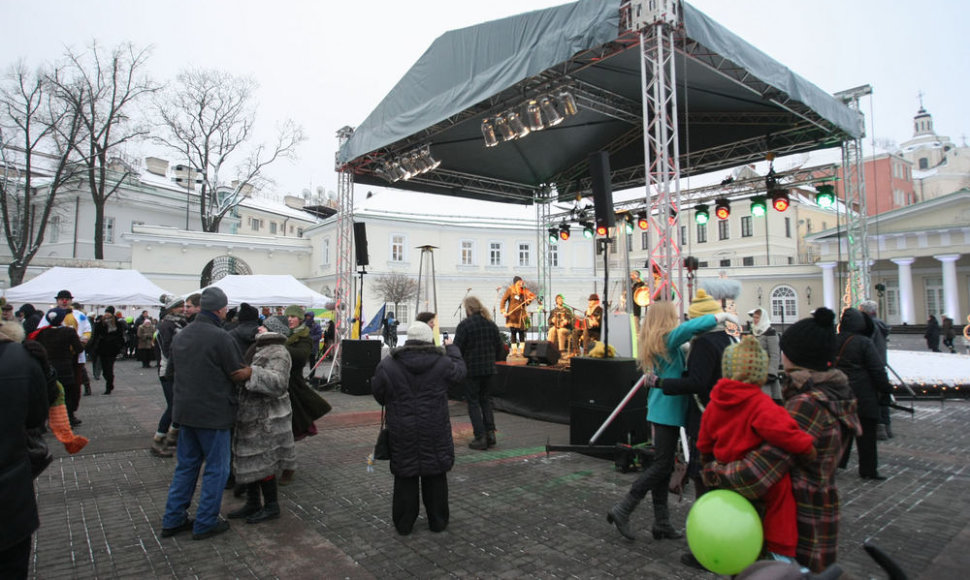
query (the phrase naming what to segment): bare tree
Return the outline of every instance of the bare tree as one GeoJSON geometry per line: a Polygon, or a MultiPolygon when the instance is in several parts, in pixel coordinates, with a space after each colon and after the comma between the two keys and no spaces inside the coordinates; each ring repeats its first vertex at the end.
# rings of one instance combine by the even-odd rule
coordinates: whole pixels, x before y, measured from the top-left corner
{"type": "Polygon", "coordinates": [[[81,120],[84,135],[75,146],[86,172],[86,179],[95,208],[94,259],[104,259],[104,210],[107,201],[132,172],[128,164],[112,165],[113,157],[120,156],[126,144],[148,135],[151,127],[145,122],[138,122],[134,109],[139,99],[162,88],[141,74],[149,55],[148,49],[136,50],[131,43],[123,43],[106,56],[95,41],[86,53],[78,54],[68,50],[65,56],[67,64],[64,70],[50,77],[50,82],[56,87],[61,98],[70,103],[81,120]]]}
{"type": "Polygon", "coordinates": [[[201,176],[198,210],[204,232],[218,232],[222,219],[252,191],[261,189],[268,181],[263,175],[263,169],[280,158],[293,158],[298,145],[306,139],[302,128],[287,119],[278,128],[273,145],[258,144],[244,151],[252,135],[255,123],[255,104],[252,100],[257,84],[253,79],[213,70],[192,70],[180,73],[177,78],[177,86],[156,105],[166,136],[155,139],[188,161],[191,173],[201,176]],[[237,153],[244,158],[237,163],[229,160],[237,153]],[[221,174],[232,171],[231,180],[221,174]]]}
{"type": "Polygon", "coordinates": [[[372,291],[379,296],[386,302],[394,304],[394,311],[399,317],[398,307],[400,303],[404,303],[417,297],[418,287],[417,280],[403,273],[389,272],[378,276],[372,286],[372,291]]]}
{"type": "Polygon", "coordinates": [[[11,285],[21,284],[27,268],[43,243],[48,222],[60,189],[73,178],[76,167],[70,160],[80,130],[80,120],[76,111],[56,96],[46,81],[48,75],[40,71],[31,74],[22,62],[13,67],[0,86],[0,213],[3,223],[3,231],[12,256],[8,269],[11,285]]]}

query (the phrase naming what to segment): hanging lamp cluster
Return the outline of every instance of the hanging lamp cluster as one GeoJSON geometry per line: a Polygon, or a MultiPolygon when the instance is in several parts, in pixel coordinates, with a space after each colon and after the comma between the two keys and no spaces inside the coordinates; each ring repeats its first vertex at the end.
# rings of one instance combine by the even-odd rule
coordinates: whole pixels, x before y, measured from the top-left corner
{"type": "Polygon", "coordinates": [[[577,114],[578,108],[572,94],[567,91],[562,91],[555,95],[547,94],[535,97],[494,117],[485,118],[482,122],[481,129],[486,147],[494,147],[500,143],[522,138],[535,131],[539,131],[562,123],[565,118],[577,114]]]}
{"type": "Polygon", "coordinates": [[[441,161],[434,158],[431,154],[429,144],[401,154],[379,165],[375,170],[375,174],[389,182],[395,182],[401,180],[408,180],[416,176],[433,170],[440,166],[441,161]]]}

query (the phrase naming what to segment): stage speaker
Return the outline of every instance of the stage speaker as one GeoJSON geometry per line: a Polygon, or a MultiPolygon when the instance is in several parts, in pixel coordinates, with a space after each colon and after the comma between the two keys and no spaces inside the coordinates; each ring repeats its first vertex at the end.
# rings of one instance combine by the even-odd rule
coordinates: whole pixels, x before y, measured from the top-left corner
{"type": "Polygon", "coordinates": [[[368,256],[366,234],[366,225],[362,222],[356,222],[353,224],[354,234],[354,240],[357,266],[368,266],[368,256]]]}
{"type": "MultiPolygon", "coordinates": [[[[593,405],[612,410],[626,395],[640,377],[634,358],[608,358],[573,357],[570,361],[570,404],[593,405]]],[[[646,390],[640,389],[628,405],[632,407],[639,406],[646,406],[646,390]]]]}
{"type": "Polygon", "coordinates": [[[374,368],[364,369],[366,368],[343,367],[341,371],[341,388],[343,392],[353,395],[372,395],[371,379],[374,377],[374,368]]]}
{"type": "MultiPolygon", "coordinates": [[[[649,425],[646,420],[646,407],[627,405],[614,419],[596,441],[594,445],[612,445],[616,443],[623,443],[636,444],[649,440],[649,425]]],[[[587,445],[592,437],[613,411],[614,407],[603,407],[591,405],[570,405],[570,445],[587,445]]]]}
{"type": "Polygon", "coordinates": [[[530,364],[541,364],[554,365],[559,361],[560,355],[557,347],[551,341],[526,341],[524,347],[523,356],[528,359],[530,364]]]}
{"type": "Polygon", "coordinates": [[[615,213],[613,205],[612,190],[610,172],[609,154],[603,150],[592,154],[588,157],[594,202],[595,219],[597,226],[613,227],[615,223],[615,213]]]}
{"type": "Polygon", "coordinates": [[[354,395],[368,395],[372,393],[370,381],[381,358],[381,350],[382,342],[375,340],[357,340],[345,339],[340,342],[341,356],[341,387],[344,392],[354,395]]]}

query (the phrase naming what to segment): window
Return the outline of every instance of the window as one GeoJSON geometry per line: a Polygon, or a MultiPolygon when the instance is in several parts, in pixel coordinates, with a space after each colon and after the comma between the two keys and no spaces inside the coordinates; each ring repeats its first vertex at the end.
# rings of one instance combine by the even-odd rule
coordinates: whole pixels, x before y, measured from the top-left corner
{"type": "Polygon", "coordinates": [[[391,239],[391,262],[404,262],[405,258],[405,236],[401,234],[392,234],[391,239]]]}
{"type": "Polygon", "coordinates": [[[549,263],[550,267],[559,267],[559,246],[555,244],[549,244],[549,263]]]}
{"type": "Polygon", "coordinates": [[[250,217],[249,220],[250,229],[254,231],[259,231],[262,226],[262,220],[254,217],[250,217]]]}
{"type": "Polygon", "coordinates": [[[632,251],[633,245],[633,235],[631,234],[627,234],[626,241],[626,248],[628,253],[632,251]]]}
{"type": "Polygon", "coordinates": [[[750,237],[753,235],[752,224],[752,220],[751,216],[741,216],[741,237],[750,237]]]}
{"type": "Polygon", "coordinates": [[[494,266],[502,266],[502,246],[501,242],[489,242],[489,265],[494,266]]]}
{"type": "Polygon", "coordinates": [[[791,218],[787,217],[784,218],[785,228],[785,234],[787,238],[791,238],[791,218]]]}
{"type": "Polygon", "coordinates": [[[920,170],[923,170],[928,169],[929,165],[928,162],[928,158],[923,157],[918,160],[918,166],[920,170]]]}
{"type": "Polygon", "coordinates": [[[687,234],[687,226],[680,226],[680,244],[682,247],[688,245],[687,234]]]}
{"type": "Polygon", "coordinates": [[[47,228],[47,243],[56,243],[59,241],[60,225],[60,216],[52,216],[49,220],[47,228]]]}
{"type": "Polygon", "coordinates": [[[942,278],[926,278],[925,280],[926,294],[925,292],[927,313],[926,318],[933,315],[940,319],[944,306],[944,295],[942,278]]]}
{"type": "Polygon", "coordinates": [[[302,239],[304,231],[302,227],[298,227],[297,230],[297,237],[301,237],[302,239]]]}
{"type": "Polygon", "coordinates": [[[709,265],[710,264],[706,261],[699,261],[698,264],[698,268],[707,268],[709,265]]]}
{"type": "Polygon", "coordinates": [[[330,238],[323,238],[321,246],[321,265],[330,265],[331,262],[330,257],[330,238]]]}
{"type": "Polygon", "coordinates": [[[103,230],[104,238],[104,243],[114,243],[115,219],[114,217],[105,217],[104,220],[103,230]]]}
{"type": "Polygon", "coordinates": [[[742,262],[743,266],[754,266],[754,257],[751,256],[747,256],[742,258],[742,262]]]}
{"type": "Polygon", "coordinates": [[[773,322],[777,322],[783,324],[792,324],[798,320],[797,296],[794,290],[789,286],[780,286],[771,291],[771,318],[773,322]]]}
{"type": "Polygon", "coordinates": [[[719,267],[730,267],[731,265],[731,260],[729,259],[721,259],[719,262],[719,267]]]}
{"type": "Polygon", "coordinates": [[[530,266],[531,260],[531,244],[524,242],[519,242],[517,254],[518,258],[518,266],[522,267],[526,267],[530,266]]]}
{"type": "Polygon", "coordinates": [[[462,265],[469,266],[474,265],[474,242],[470,240],[462,240],[460,243],[460,264],[462,265]]]}
{"type": "Polygon", "coordinates": [[[276,222],[271,221],[270,223],[269,221],[269,233],[272,234],[276,234],[277,232],[277,228],[278,226],[276,222]]]}
{"type": "Polygon", "coordinates": [[[706,224],[697,224],[697,243],[707,243],[707,228],[706,224]]]}
{"type": "MultiPolygon", "coordinates": [[[[596,255],[602,255],[603,251],[603,245],[600,241],[600,239],[597,239],[594,241],[596,249],[596,255]]],[[[616,254],[616,238],[610,238],[609,241],[611,254],[616,254]]]]}
{"type": "Polygon", "coordinates": [[[811,220],[807,220],[805,226],[806,224],[806,234],[811,234],[813,230],[813,223],[811,220]]]}
{"type": "Polygon", "coordinates": [[[641,250],[645,250],[649,249],[649,232],[644,230],[641,234],[641,250]]]}
{"type": "Polygon", "coordinates": [[[724,240],[729,239],[730,235],[729,220],[718,220],[718,240],[724,240]]]}

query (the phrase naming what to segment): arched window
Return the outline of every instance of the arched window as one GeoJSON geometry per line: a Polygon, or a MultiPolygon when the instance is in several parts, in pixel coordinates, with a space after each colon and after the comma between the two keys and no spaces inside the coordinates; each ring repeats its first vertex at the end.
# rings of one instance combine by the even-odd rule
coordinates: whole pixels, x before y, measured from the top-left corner
{"type": "Polygon", "coordinates": [[[797,294],[794,289],[786,285],[782,285],[773,289],[771,293],[771,319],[773,323],[789,325],[795,322],[799,319],[797,294]]]}
{"type": "Polygon", "coordinates": [[[922,157],[918,159],[918,165],[920,170],[924,170],[929,168],[929,163],[928,158],[922,157]]]}
{"type": "Polygon", "coordinates": [[[253,273],[250,267],[241,259],[228,255],[223,255],[215,258],[208,263],[204,268],[201,277],[201,287],[205,287],[223,278],[228,275],[250,275],[253,273]]]}

